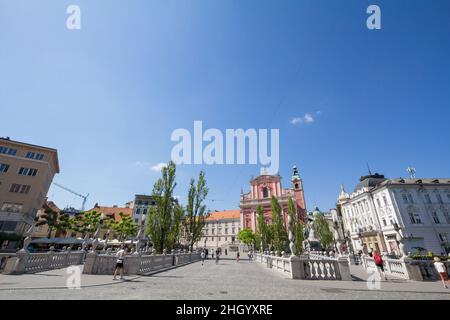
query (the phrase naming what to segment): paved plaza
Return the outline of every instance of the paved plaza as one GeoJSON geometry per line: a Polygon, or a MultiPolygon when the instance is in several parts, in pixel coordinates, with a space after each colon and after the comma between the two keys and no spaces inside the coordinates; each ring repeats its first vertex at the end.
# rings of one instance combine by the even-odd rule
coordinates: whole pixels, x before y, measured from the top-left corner
{"type": "MultiPolygon", "coordinates": [[[[207,260],[203,266],[198,262],[147,276],[132,276],[126,277],[126,281],[113,281],[112,276],[96,275],[82,275],[81,289],[66,289],[66,269],[49,271],[36,274],[28,274],[15,276],[5,275],[0,275],[0,299],[133,299],[234,299],[238,300],[255,299],[400,299],[450,299],[450,290],[444,290],[439,282],[419,282],[391,279],[386,282],[380,282],[380,290],[369,290],[365,281],[340,281],[292,280],[287,275],[275,270],[268,269],[263,265],[254,261],[242,260],[238,263],[230,257],[222,259],[217,266],[213,260],[207,260]]],[[[362,278],[365,274],[359,269],[352,269],[355,279],[362,278]]]]}

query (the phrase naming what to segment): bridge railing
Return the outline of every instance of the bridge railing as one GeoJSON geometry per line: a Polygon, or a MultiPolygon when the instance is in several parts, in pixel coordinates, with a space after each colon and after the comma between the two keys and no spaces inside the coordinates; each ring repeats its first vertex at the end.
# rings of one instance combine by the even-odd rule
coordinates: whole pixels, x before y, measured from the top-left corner
{"type": "MultiPolygon", "coordinates": [[[[174,252],[170,254],[153,255],[149,254],[132,254],[124,256],[124,274],[129,275],[145,275],[157,271],[198,261],[201,259],[200,252],[182,253],[184,252],[174,252]]],[[[117,259],[114,255],[106,254],[99,254],[95,252],[88,253],[83,271],[84,274],[95,274],[110,275],[114,273],[117,259]]]]}
{"type": "Polygon", "coordinates": [[[8,257],[2,271],[5,274],[13,274],[34,273],[63,268],[73,265],[82,265],[86,254],[85,251],[76,251],[68,250],[63,252],[57,252],[51,251],[44,253],[39,253],[19,252],[8,257]]]}
{"type": "MultiPolygon", "coordinates": [[[[418,281],[427,280],[438,280],[440,279],[439,275],[434,267],[434,261],[430,260],[417,260],[407,257],[403,257],[399,259],[383,258],[383,265],[386,276],[393,276],[401,279],[418,281]]],[[[377,267],[372,257],[368,256],[364,256],[361,258],[363,267],[367,270],[377,271],[377,267]]],[[[447,273],[450,273],[450,261],[443,262],[447,268],[447,273]]]]}
{"type": "Polygon", "coordinates": [[[290,274],[292,279],[315,280],[345,280],[350,281],[351,279],[348,257],[329,258],[321,256],[318,258],[313,258],[310,256],[304,255],[300,256],[280,257],[268,254],[255,253],[255,260],[265,265],[269,268],[290,274]]]}

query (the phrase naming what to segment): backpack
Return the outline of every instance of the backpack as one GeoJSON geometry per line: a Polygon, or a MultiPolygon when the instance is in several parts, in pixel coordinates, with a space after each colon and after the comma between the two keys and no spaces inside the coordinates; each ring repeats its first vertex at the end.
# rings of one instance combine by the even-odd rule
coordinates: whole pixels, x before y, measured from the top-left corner
{"type": "Polygon", "coordinates": [[[383,265],[383,261],[380,255],[376,255],[374,258],[374,261],[376,265],[383,265]]]}

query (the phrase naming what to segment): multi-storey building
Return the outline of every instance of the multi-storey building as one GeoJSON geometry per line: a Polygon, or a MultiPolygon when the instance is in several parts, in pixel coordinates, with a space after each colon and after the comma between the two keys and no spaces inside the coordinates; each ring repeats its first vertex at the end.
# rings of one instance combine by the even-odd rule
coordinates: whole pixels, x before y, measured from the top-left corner
{"type": "Polygon", "coordinates": [[[264,216],[269,224],[272,222],[271,197],[276,197],[281,207],[284,221],[287,228],[288,205],[288,201],[291,197],[294,200],[296,207],[298,219],[306,223],[306,207],[302,179],[300,178],[296,165],[293,168],[293,174],[291,178],[291,189],[283,189],[281,185],[281,177],[278,175],[270,175],[264,172],[260,175],[250,181],[251,187],[251,191],[246,194],[241,193],[240,203],[241,217],[241,224],[242,228],[251,228],[255,233],[257,225],[257,215],[256,210],[258,206],[262,207],[264,216]]]}
{"type": "Polygon", "coordinates": [[[223,211],[219,211],[211,212],[206,219],[204,228],[203,229],[203,236],[197,244],[197,247],[205,247],[209,249],[222,248],[222,249],[237,250],[239,243],[237,240],[237,234],[241,231],[240,218],[240,210],[227,210],[223,211]]]}
{"type": "MultiPolygon", "coordinates": [[[[33,222],[38,210],[42,208],[46,198],[46,196],[55,174],[59,173],[59,166],[57,150],[50,148],[25,143],[11,140],[8,138],[0,138],[0,232],[21,235],[28,229],[33,222]]],[[[8,247],[16,246],[16,243],[10,243],[8,247]]]]}
{"type": "Polygon", "coordinates": [[[450,178],[440,179],[421,179],[417,178],[405,179],[387,179],[382,175],[375,174],[362,177],[352,194],[348,194],[342,189],[338,199],[338,204],[341,208],[343,222],[346,233],[351,239],[354,249],[366,251],[377,250],[384,252],[399,254],[401,248],[399,244],[404,244],[404,253],[422,251],[430,251],[440,255],[450,252],[449,238],[450,234],[450,178]]]}
{"type": "Polygon", "coordinates": [[[139,223],[143,214],[145,217],[149,211],[151,207],[156,205],[155,200],[152,195],[135,195],[135,197],[133,207],[133,218],[136,223],[139,223]]]}
{"type": "MultiPolygon", "coordinates": [[[[105,221],[109,220],[120,221],[122,220],[121,213],[125,216],[132,216],[133,212],[133,208],[128,205],[131,203],[127,203],[124,207],[120,207],[116,205],[110,206],[101,206],[97,204],[91,209],[86,212],[92,212],[94,211],[98,213],[103,213],[105,221]]],[[[105,227],[100,230],[99,238],[104,239],[109,229],[105,227]]],[[[108,239],[114,239],[118,237],[113,230],[109,230],[108,239]]],[[[74,237],[81,237],[81,234],[72,233],[71,236],[74,237]]]]}

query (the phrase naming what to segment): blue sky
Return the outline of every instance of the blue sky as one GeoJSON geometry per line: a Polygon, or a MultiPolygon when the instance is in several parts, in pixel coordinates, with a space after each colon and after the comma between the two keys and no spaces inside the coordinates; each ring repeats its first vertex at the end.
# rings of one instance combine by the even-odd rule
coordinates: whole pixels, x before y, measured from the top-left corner
{"type": "MultiPolygon", "coordinates": [[[[170,141],[171,132],[178,128],[193,129],[193,120],[202,120],[205,128],[280,128],[280,172],[287,188],[293,164],[297,164],[303,179],[308,209],[317,203],[321,209],[333,208],[341,182],[351,191],[361,175],[367,174],[366,163],[375,171],[394,178],[407,176],[405,169],[412,163],[421,177],[449,177],[450,99],[450,4],[449,0],[415,1],[332,1],[197,0],[193,1],[105,0],[48,0],[42,1],[0,0],[0,136],[9,136],[13,139],[58,148],[61,172],[54,180],[81,193],[90,193],[88,206],[122,204],[132,199],[136,193],[150,193],[159,173],[150,170],[153,165],[168,161],[174,143],[170,141]],[[382,14],[382,30],[371,31],[366,28],[366,8],[371,4],[379,4],[382,14]],[[70,31],[66,28],[66,8],[71,4],[80,5],[82,17],[82,30],[70,31]],[[291,124],[293,118],[303,118],[309,113],[315,121],[291,124]]],[[[175,193],[184,201],[189,180],[204,168],[210,189],[209,209],[233,209],[238,207],[240,188],[247,190],[250,177],[259,173],[259,165],[212,166],[185,165],[178,168],[178,186],[175,193]]],[[[48,197],[62,207],[67,205],[80,206],[82,200],[53,186],[48,197]]]]}

